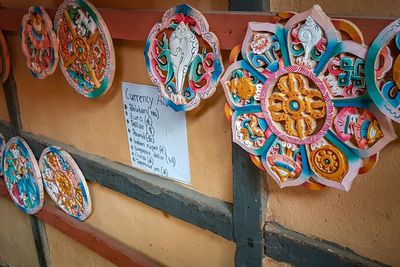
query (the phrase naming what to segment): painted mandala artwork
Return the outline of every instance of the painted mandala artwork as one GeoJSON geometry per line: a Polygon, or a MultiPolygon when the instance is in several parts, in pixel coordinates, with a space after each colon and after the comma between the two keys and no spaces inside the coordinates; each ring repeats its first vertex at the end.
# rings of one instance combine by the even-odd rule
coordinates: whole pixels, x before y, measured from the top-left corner
{"type": "Polygon", "coordinates": [[[366,91],[365,68],[366,46],[354,40],[362,40],[358,35],[360,31],[350,22],[333,22],[324,13],[318,5],[307,11],[291,16],[284,25],[280,24],[250,22],[241,49],[241,61],[237,57],[239,53],[238,49],[232,50],[231,59],[235,58],[221,80],[227,100],[226,113],[231,122],[234,142],[250,153],[253,162],[272,177],[281,188],[303,184],[315,189],[328,186],[348,191],[357,174],[366,172],[374,165],[379,151],[388,143],[396,137],[391,122],[376,107],[366,91]],[[355,36],[353,40],[342,40],[341,32],[348,30],[350,34],[345,36],[355,36]]]}
{"type": "Polygon", "coordinates": [[[162,21],[153,27],[147,39],[145,51],[146,66],[150,77],[153,83],[158,86],[166,104],[176,111],[188,111],[193,109],[199,105],[202,99],[206,99],[214,94],[220,77],[223,71],[223,67],[220,52],[218,38],[211,32],[209,32],[209,26],[204,16],[197,10],[187,5],[181,5],[168,10],[164,15],[162,21]]]}
{"type": "Polygon", "coordinates": [[[10,61],[7,43],[2,31],[0,31],[0,77],[0,82],[3,83],[6,81],[9,75],[10,69],[10,61]]]}
{"type": "Polygon", "coordinates": [[[5,148],[6,144],[6,140],[4,136],[0,133],[0,176],[4,175],[3,174],[3,163],[2,165],[3,159],[3,152],[5,148]]]}
{"type": "Polygon", "coordinates": [[[44,185],[44,187],[51,198],[62,210],[71,216],[81,221],[82,221],[89,217],[91,213],[91,200],[87,184],[83,175],[79,168],[71,156],[65,151],[58,147],[53,146],[47,148],[43,151],[39,160],[39,167],[41,171],[44,185]]]}
{"type": "Polygon", "coordinates": [[[82,0],[65,0],[57,11],[55,18],[54,25],[59,41],[59,48],[60,66],[69,84],[80,94],[89,98],[95,98],[103,94],[109,90],[113,82],[115,71],[115,58],[114,49],[111,37],[107,27],[97,10],[88,1],[82,0]]]}
{"type": "Polygon", "coordinates": [[[33,77],[43,79],[54,73],[58,63],[58,38],[53,30],[53,26],[50,18],[46,11],[41,6],[34,6],[29,8],[28,14],[24,15],[21,24],[21,46],[23,53],[27,59],[26,64],[30,70],[33,77]]]}
{"type": "Polygon", "coordinates": [[[43,185],[39,168],[34,155],[25,141],[19,137],[13,137],[7,142],[6,147],[3,153],[3,162],[4,178],[5,184],[11,198],[17,206],[19,208],[27,214],[35,214],[43,207],[44,195],[43,185]]]}
{"type": "Polygon", "coordinates": [[[396,122],[400,123],[400,19],[397,19],[380,32],[371,45],[368,51],[366,62],[366,80],[368,92],[380,110],[389,117],[396,122]]]}

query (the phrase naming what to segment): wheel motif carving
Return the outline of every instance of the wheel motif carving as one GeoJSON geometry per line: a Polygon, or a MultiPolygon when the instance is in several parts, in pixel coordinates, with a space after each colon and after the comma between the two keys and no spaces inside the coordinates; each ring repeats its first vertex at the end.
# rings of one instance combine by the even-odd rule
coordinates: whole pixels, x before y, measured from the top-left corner
{"type": "Polygon", "coordinates": [[[56,14],[55,23],[55,27],[60,43],[60,66],[67,80],[74,89],[79,93],[89,98],[95,98],[105,93],[111,87],[114,76],[115,68],[115,59],[114,50],[111,37],[105,24],[99,14],[92,5],[84,0],[66,0],[59,8],[56,14]]]}
{"type": "Polygon", "coordinates": [[[337,182],[341,182],[348,171],[348,164],[346,159],[344,155],[335,147],[331,145],[326,145],[312,151],[310,157],[310,163],[314,171],[319,175],[325,177],[330,180],[337,182]]]}

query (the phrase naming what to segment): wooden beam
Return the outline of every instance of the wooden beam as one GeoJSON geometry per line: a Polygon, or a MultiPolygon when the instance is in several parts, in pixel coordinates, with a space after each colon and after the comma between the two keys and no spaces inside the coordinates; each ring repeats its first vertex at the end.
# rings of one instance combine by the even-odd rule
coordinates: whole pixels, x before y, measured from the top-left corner
{"type": "Polygon", "coordinates": [[[32,231],[36,248],[38,257],[39,265],[42,266],[50,267],[52,266],[52,262],[49,247],[48,245],[47,234],[45,227],[45,223],[44,223],[36,217],[34,216],[29,216],[30,218],[32,231]]]}
{"type": "MultiPolygon", "coordinates": [[[[29,133],[22,133],[22,137],[27,141],[36,157],[39,157],[44,148],[51,145],[56,145],[63,148],[70,153],[84,174],[87,180],[94,182],[146,204],[152,207],[170,214],[175,217],[204,229],[208,230],[229,240],[233,240],[232,209],[232,204],[208,196],[182,186],[172,181],[157,176],[142,172],[125,165],[113,162],[104,158],[80,151],[72,147],[44,137],[40,137],[29,133]]],[[[7,131],[8,126],[0,122],[0,132],[7,131]]]]}
{"type": "MultiPolygon", "coordinates": [[[[264,182],[262,178],[261,172],[252,162],[247,152],[238,145],[232,142],[232,157],[233,179],[233,215],[234,237],[236,242],[235,267],[259,267],[263,266],[264,252],[264,241],[263,228],[265,220],[265,213],[267,202],[267,188],[264,189],[264,182]]],[[[267,11],[267,0],[252,0],[248,1],[236,0],[231,0],[230,11],[267,11]]]]}
{"type": "Polygon", "coordinates": [[[263,181],[260,170],[253,164],[247,152],[238,145],[233,143],[232,148],[233,180],[234,198],[233,211],[234,239],[236,243],[235,266],[246,267],[261,267],[264,256],[264,243],[263,226],[264,226],[267,195],[263,187],[263,181]]]}
{"type": "MultiPolygon", "coordinates": [[[[145,41],[151,29],[155,23],[161,20],[164,11],[145,10],[135,9],[122,9],[98,8],[99,11],[107,24],[113,38],[136,41],[145,41]],[[131,25],[141,25],[133,30],[131,25]]],[[[261,22],[272,22],[276,20],[275,15],[270,13],[244,12],[203,12],[210,26],[210,30],[214,32],[217,36],[222,49],[230,50],[235,46],[242,43],[247,28],[248,22],[254,21],[261,22]]],[[[370,44],[377,34],[394,19],[382,18],[352,17],[340,17],[348,19],[355,23],[363,32],[366,44],[370,44]]],[[[10,9],[4,8],[0,10],[0,29],[8,31],[19,31],[21,20],[27,10],[23,9],[10,9]]],[[[53,19],[56,9],[47,9],[53,19]]]]}
{"type": "Polygon", "coordinates": [[[3,88],[7,106],[7,108],[10,120],[11,132],[13,136],[17,136],[21,135],[22,131],[22,127],[20,113],[18,97],[15,80],[13,75],[13,71],[11,67],[10,72],[8,78],[3,84],[3,88]]]}
{"type": "Polygon", "coordinates": [[[282,226],[276,223],[270,222],[265,225],[265,255],[277,261],[289,263],[294,266],[341,266],[345,267],[364,266],[375,267],[388,265],[366,258],[357,254],[353,251],[347,248],[342,247],[338,245],[321,239],[311,238],[282,226]]]}
{"type": "MultiPolygon", "coordinates": [[[[137,251],[127,246],[96,229],[85,222],[81,222],[71,217],[62,211],[55,205],[46,203],[43,207],[35,216],[42,221],[52,226],[78,242],[82,244],[106,259],[118,266],[128,266],[143,267],[148,266],[150,267],[161,266],[160,264],[148,258],[137,251]]],[[[9,196],[3,181],[0,181],[0,196],[13,202],[9,196]]]]}
{"type": "MultiPolygon", "coordinates": [[[[9,132],[14,136],[20,136],[22,132],[22,128],[19,105],[18,96],[17,90],[12,68],[11,67],[9,75],[7,79],[3,84],[3,88],[7,105],[8,112],[10,120],[10,128],[9,132]]],[[[48,248],[47,236],[44,224],[34,217],[30,217],[31,226],[36,249],[38,259],[40,266],[51,267],[51,257],[48,248]]]]}
{"type": "Polygon", "coordinates": [[[268,0],[245,0],[247,1],[239,0],[230,0],[229,9],[229,10],[233,11],[237,10],[238,11],[268,11],[270,6],[270,1],[268,0]]]}

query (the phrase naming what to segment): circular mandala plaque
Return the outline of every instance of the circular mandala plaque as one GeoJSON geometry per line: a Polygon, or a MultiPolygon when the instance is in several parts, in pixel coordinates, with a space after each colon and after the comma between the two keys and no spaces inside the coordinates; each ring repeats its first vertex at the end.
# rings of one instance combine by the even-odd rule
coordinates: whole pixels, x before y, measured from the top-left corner
{"type": "Polygon", "coordinates": [[[362,44],[342,38],[342,33],[354,40],[364,40],[358,28],[349,21],[342,20],[336,23],[327,16],[317,4],[311,9],[292,16],[285,24],[267,23],[249,23],[247,32],[240,51],[236,47],[230,55],[231,64],[221,80],[228,103],[225,110],[232,127],[233,141],[249,152],[254,163],[273,178],[281,188],[303,184],[313,190],[328,186],[348,191],[357,175],[368,171],[375,163],[380,150],[396,137],[391,123],[376,107],[366,90],[366,68],[364,63],[368,49],[362,44]]]}
{"type": "Polygon", "coordinates": [[[24,15],[21,24],[21,47],[23,52],[27,59],[26,64],[30,70],[33,77],[41,79],[45,78],[49,75],[53,74],[57,66],[58,60],[58,40],[56,35],[52,28],[52,22],[46,11],[41,6],[34,6],[29,8],[28,14],[24,15]]]}
{"type": "Polygon", "coordinates": [[[115,58],[114,49],[111,37],[107,27],[97,10],[88,2],[83,0],[67,0],[58,8],[55,18],[54,25],[59,41],[59,46],[60,66],[69,84],[80,94],[89,98],[95,98],[105,93],[111,86],[113,81],[115,70],[115,58]]]}
{"type": "Polygon", "coordinates": [[[77,219],[82,221],[89,217],[91,210],[91,200],[88,188],[84,176],[71,156],[65,151],[58,147],[53,146],[47,148],[43,151],[39,160],[39,166],[43,177],[44,187],[51,198],[64,212],[77,219]]]}
{"type": "Polygon", "coordinates": [[[44,199],[44,194],[42,181],[40,171],[33,153],[25,141],[19,137],[13,137],[7,142],[3,155],[4,180],[9,194],[16,205],[23,211],[28,214],[35,214],[42,208],[44,199]]]}
{"type": "Polygon", "coordinates": [[[6,81],[8,77],[10,69],[10,60],[8,51],[7,44],[6,40],[2,32],[0,30],[0,62],[1,60],[0,69],[0,82],[2,83],[6,81]]]}

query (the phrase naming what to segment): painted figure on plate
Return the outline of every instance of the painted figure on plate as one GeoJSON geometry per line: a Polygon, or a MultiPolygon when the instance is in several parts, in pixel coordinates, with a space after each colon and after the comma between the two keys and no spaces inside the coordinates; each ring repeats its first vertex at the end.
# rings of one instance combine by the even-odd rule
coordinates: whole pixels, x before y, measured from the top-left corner
{"type": "Polygon", "coordinates": [[[55,72],[58,62],[58,40],[56,35],[52,28],[52,23],[50,18],[44,9],[39,6],[34,6],[29,9],[29,13],[24,16],[21,23],[21,44],[22,50],[27,59],[26,63],[31,72],[32,75],[37,78],[42,79],[55,72]]]}
{"type": "Polygon", "coordinates": [[[4,154],[3,164],[4,168],[4,178],[7,189],[12,199],[20,209],[29,214],[33,214],[40,210],[43,204],[43,186],[40,174],[35,157],[25,142],[20,137],[13,137],[7,144],[4,154]]]}

